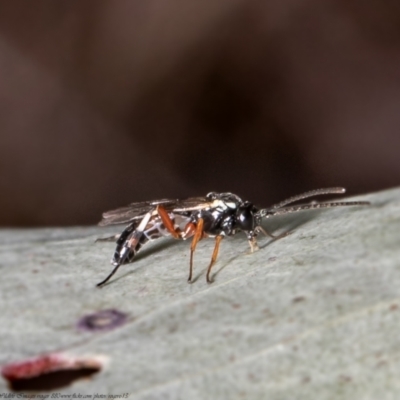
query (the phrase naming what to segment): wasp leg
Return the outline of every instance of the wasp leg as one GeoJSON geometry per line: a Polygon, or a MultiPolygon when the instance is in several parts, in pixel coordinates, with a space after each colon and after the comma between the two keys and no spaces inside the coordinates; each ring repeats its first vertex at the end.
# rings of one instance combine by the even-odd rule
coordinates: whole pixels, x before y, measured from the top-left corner
{"type": "MultiPolygon", "coordinates": [[[[291,231],[283,232],[282,234],[278,235],[273,235],[260,226],[259,226],[255,229],[258,231],[262,233],[266,236],[270,237],[275,240],[278,239],[280,239],[289,235],[293,232],[291,231]]],[[[250,243],[251,250],[251,254],[253,252],[253,248],[252,244],[250,243]]],[[[258,246],[254,250],[258,250],[259,249],[258,246]]]]}
{"type": "Polygon", "coordinates": [[[270,237],[274,239],[280,239],[289,235],[293,232],[291,231],[283,232],[282,234],[278,235],[273,235],[269,233],[264,229],[261,227],[256,228],[263,233],[265,235],[270,237]]]}
{"type": "Polygon", "coordinates": [[[179,228],[175,228],[173,222],[165,208],[161,206],[157,206],[157,211],[164,225],[168,231],[174,238],[179,239],[186,239],[194,235],[196,229],[196,225],[190,221],[186,226],[182,232],[179,228]]]}
{"type": "Polygon", "coordinates": [[[205,221],[201,218],[198,220],[197,225],[191,222],[187,224],[183,232],[179,228],[175,228],[173,222],[165,208],[159,205],[157,207],[157,211],[164,225],[174,238],[179,239],[186,239],[189,237],[194,236],[191,244],[190,263],[188,282],[192,284],[193,262],[193,258],[194,252],[198,242],[204,237],[203,226],[205,221]]]}
{"type": "Polygon", "coordinates": [[[212,279],[211,281],[210,276],[211,269],[215,262],[217,258],[221,240],[223,239],[223,236],[221,235],[217,235],[216,238],[215,247],[212,256],[211,261],[208,267],[206,277],[207,283],[212,283],[212,279]]]}
{"type": "Polygon", "coordinates": [[[185,228],[181,235],[182,239],[184,239],[184,240],[194,235],[196,231],[196,226],[194,223],[190,222],[185,226],[185,228]]]}
{"type": "Polygon", "coordinates": [[[121,235],[119,234],[117,234],[115,235],[103,238],[97,238],[95,241],[95,243],[100,242],[117,241],[121,235]]]}
{"type": "Polygon", "coordinates": [[[257,243],[256,237],[253,236],[252,238],[248,240],[250,247],[251,250],[249,251],[252,253],[259,250],[259,247],[257,243]]]}
{"type": "Polygon", "coordinates": [[[202,218],[199,219],[196,226],[194,223],[188,223],[185,228],[183,232],[179,229],[175,228],[173,222],[164,207],[157,205],[157,211],[164,225],[174,238],[179,239],[186,239],[189,237],[194,236],[191,244],[190,263],[188,282],[191,283],[192,281],[193,267],[193,256],[198,242],[205,236],[203,231],[204,221],[202,218]]]}
{"type": "Polygon", "coordinates": [[[268,236],[273,239],[277,239],[281,237],[281,235],[279,235],[277,236],[270,233],[260,226],[259,225],[256,229],[260,232],[261,232],[266,236],[268,236]]]}
{"type": "Polygon", "coordinates": [[[202,238],[204,233],[203,234],[204,219],[200,218],[197,223],[196,229],[194,233],[193,239],[191,244],[190,257],[190,265],[188,281],[190,283],[192,282],[193,262],[193,255],[196,248],[197,244],[202,238]]]}
{"type": "Polygon", "coordinates": [[[157,207],[157,212],[161,219],[165,227],[175,239],[181,239],[182,237],[182,232],[174,227],[174,224],[165,208],[159,205],[157,207]]]}

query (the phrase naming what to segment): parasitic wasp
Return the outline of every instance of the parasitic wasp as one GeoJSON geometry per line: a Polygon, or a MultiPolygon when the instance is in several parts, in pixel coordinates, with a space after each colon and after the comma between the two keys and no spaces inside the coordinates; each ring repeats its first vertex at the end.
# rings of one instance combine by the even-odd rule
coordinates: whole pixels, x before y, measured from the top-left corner
{"type": "Polygon", "coordinates": [[[298,201],[319,195],[334,194],[341,194],[345,192],[344,188],[337,187],[313,190],[291,197],[268,208],[259,208],[249,201],[244,201],[238,196],[230,192],[223,193],[211,192],[204,197],[195,197],[182,200],[165,199],[145,202],[133,203],[128,206],[105,212],[99,225],[104,226],[109,225],[128,224],[120,235],[100,240],[116,240],[117,245],[111,262],[115,267],[108,276],[96,286],[102,286],[112,277],[121,265],[132,262],[135,256],[147,242],[166,236],[171,236],[176,239],[184,240],[191,238],[189,273],[188,282],[192,282],[193,262],[193,257],[197,244],[201,239],[209,237],[215,238],[215,245],[206,275],[207,282],[211,283],[210,275],[211,269],[217,258],[221,240],[226,236],[231,236],[242,230],[246,236],[252,252],[258,249],[256,237],[261,233],[274,239],[281,238],[287,234],[276,236],[268,232],[261,226],[263,219],[274,216],[298,212],[305,210],[328,208],[343,206],[361,206],[371,204],[365,201],[329,202],[318,203],[314,201],[307,204],[289,205],[298,201]]]}

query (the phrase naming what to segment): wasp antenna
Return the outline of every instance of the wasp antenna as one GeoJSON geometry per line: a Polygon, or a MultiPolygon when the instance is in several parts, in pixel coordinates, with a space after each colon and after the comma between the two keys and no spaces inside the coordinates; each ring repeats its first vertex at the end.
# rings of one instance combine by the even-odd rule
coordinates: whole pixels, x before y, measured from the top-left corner
{"type": "Polygon", "coordinates": [[[350,202],[340,202],[318,203],[314,203],[301,205],[297,206],[287,207],[279,209],[268,209],[260,210],[262,217],[266,217],[294,213],[301,211],[314,209],[327,208],[332,208],[344,206],[361,206],[370,205],[370,202],[366,201],[354,201],[350,202]]]}
{"type": "Polygon", "coordinates": [[[279,209],[287,205],[303,199],[320,195],[331,194],[342,194],[346,192],[346,189],[341,187],[333,187],[331,188],[327,188],[317,189],[302,193],[289,198],[282,201],[272,206],[270,209],[279,209]]]}

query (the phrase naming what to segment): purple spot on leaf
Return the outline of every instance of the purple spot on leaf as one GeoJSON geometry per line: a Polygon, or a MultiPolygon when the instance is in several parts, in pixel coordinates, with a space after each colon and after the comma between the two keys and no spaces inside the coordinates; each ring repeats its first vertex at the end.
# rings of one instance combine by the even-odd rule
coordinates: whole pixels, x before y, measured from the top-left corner
{"type": "Polygon", "coordinates": [[[126,314],[116,310],[110,309],[108,310],[102,310],[92,314],[89,314],[80,319],[77,325],[78,329],[88,331],[104,331],[114,329],[122,325],[126,322],[127,318],[126,314]]]}

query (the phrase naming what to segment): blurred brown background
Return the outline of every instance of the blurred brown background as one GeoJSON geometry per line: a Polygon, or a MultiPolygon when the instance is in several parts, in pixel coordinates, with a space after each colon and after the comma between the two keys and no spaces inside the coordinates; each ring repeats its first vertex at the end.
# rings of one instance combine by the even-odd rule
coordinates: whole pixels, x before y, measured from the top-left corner
{"type": "Polygon", "coordinates": [[[136,1],[132,0],[0,0],[0,226],[85,224],[98,222],[102,211],[136,201],[156,198],[201,195],[211,191],[231,191],[264,206],[301,191],[341,184],[354,194],[398,185],[400,180],[400,6],[399,0],[221,0],[217,1],[159,0],[136,1]]]}

